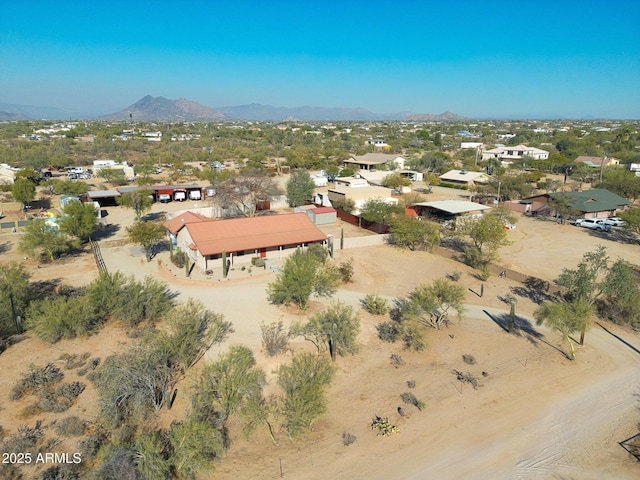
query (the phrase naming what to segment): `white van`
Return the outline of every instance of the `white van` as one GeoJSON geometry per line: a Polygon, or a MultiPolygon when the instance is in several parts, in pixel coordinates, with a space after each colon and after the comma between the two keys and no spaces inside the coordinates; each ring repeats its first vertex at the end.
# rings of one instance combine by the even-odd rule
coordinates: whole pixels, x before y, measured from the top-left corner
{"type": "Polygon", "coordinates": [[[174,192],[174,200],[177,201],[185,201],[186,199],[186,192],[184,191],[178,191],[174,192]]]}
{"type": "Polygon", "coordinates": [[[172,195],[164,193],[166,194],[159,194],[158,197],[158,202],[165,203],[171,202],[171,196],[172,195]]]}
{"type": "Polygon", "coordinates": [[[199,200],[202,198],[201,191],[199,190],[190,190],[189,193],[189,199],[192,200],[199,200]]]}

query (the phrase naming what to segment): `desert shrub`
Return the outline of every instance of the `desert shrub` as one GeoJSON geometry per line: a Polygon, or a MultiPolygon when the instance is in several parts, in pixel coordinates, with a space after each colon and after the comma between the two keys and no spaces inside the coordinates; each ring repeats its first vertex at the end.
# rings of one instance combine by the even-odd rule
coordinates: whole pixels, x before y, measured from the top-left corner
{"type": "Polygon", "coordinates": [[[484,265],[480,267],[478,272],[477,275],[480,280],[485,281],[489,279],[491,275],[490,271],[486,265],[484,265]]]}
{"type": "Polygon", "coordinates": [[[65,464],[63,465],[55,465],[46,469],[33,479],[35,480],[76,480],[81,478],[81,467],[77,464],[65,464]]]}
{"type": "Polygon", "coordinates": [[[64,365],[64,369],[70,370],[84,366],[87,360],[90,356],[90,352],[86,352],[81,355],[73,354],[68,354],[66,353],[61,356],[60,359],[65,361],[64,365]]]}
{"type": "Polygon", "coordinates": [[[50,363],[38,370],[32,363],[29,367],[29,371],[13,387],[9,395],[9,400],[18,400],[27,394],[36,393],[60,381],[64,377],[64,373],[55,365],[50,363]]]}
{"type": "Polygon", "coordinates": [[[364,310],[374,315],[384,315],[388,313],[389,308],[387,300],[377,294],[369,293],[361,300],[361,304],[364,310]]]}
{"type": "Polygon", "coordinates": [[[416,386],[416,381],[414,380],[408,380],[407,383],[408,388],[415,388],[416,386]]]}
{"type": "Polygon", "coordinates": [[[348,446],[352,444],[356,441],[356,436],[346,432],[343,432],[342,437],[343,444],[344,446],[348,446]]]}
{"type": "Polygon", "coordinates": [[[472,385],[474,389],[477,389],[478,385],[478,379],[474,375],[469,372],[464,373],[456,370],[453,370],[454,375],[456,375],[457,380],[461,382],[462,383],[466,383],[472,385]]]}
{"type": "Polygon", "coordinates": [[[16,433],[8,437],[2,444],[2,452],[33,452],[41,439],[44,437],[45,433],[42,424],[42,420],[37,420],[33,428],[31,428],[26,425],[19,426],[16,433]]]}
{"type": "Polygon", "coordinates": [[[476,363],[476,357],[472,356],[474,355],[469,355],[466,354],[462,355],[462,360],[468,365],[475,365],[476,363]]]}
{"type": "Polygon", "coordinates": [[[171,262],[176,266],[176,267],[181,269],[185,267],[186,263],[187,256],[186,252],[182,252],[180,251],[176,252],[172,251],[170,257],[171,262]]]}
{"type": "Polygon", "coordinates": [[[106,434],[102,431],[98,431],[90,435],[83,440],[79,442],[78,446],[78,450],[81,455],[83,459],[92,459],[96,458],[101,447],[107,442],[108,438],[106,434]]]}
{"type": "Polygon", "coordinates": [[[135,464],[135,453],[132,448],[123,447],[111,448],[112,451],[108,453],[105,459],[98,469],[96,477],[102,479],[135,480],[139,479],[135,464]]]}
{"type": "Polygon", "coordinates": [[[476,360],[474,356],[466,354],[463,354],[462,357],[464,362],[469,365],[474,365],[476,362],[476,360]]]}
{"type": "Polygon", "coordinates": [[[55,389],[48,389],[44,390],[40,393],[40,397],[37,404],[42,411],[59,413],[65,411],[71,407],[77,398],[84,390],[86,386],[85,384],[78,382],[74,382],[70,383],[65,383],[59,386],[55,389]]]}
{"type": "Polygon", "coordinates": [[[55,425],[55,430],[57,435],[66,437],[71,436],[79,436],[85,434],[85,422],[76,416],[70,416],[64,418],[57,421],[55,425]]]}
{"type": "Polygon", "coordinates": [[[404,365],[404,361],[402,357],[401,356],[396,354],[392,354],[390,357],[391,364],[397,367],[398,366],[404,365]]]}
{"type": "Polygon", "coordinates": [[[260,325],[262,336],[262,343],[263,347],[269,356],[276,356],[281,352],[286,350],[288,346],[289,334],[285,329],[282,321],[281,321],[271,323],[267,325],[261,322],[260,325]]]}
{"type": "Polygon", "coordinates": [[[411,404],[413,405],[421,411],[423,410],[425,406],[424,402],[418,399],[414,394],[409,392],[406,392],[400,395],[404,403],[411,404]]]}
{"type": "Polygon", "coordinates": [[[47,342],[54,343],[64,338],[74,338],[93,331],[104,322],[105,318],[97,314],[86,297],[71,298],[63,296],[57,296],[33,302],[30,306],[26,323],[27,328],[32,330],[38,337],[47,342]]]}
{"type": "Polygon", "coordinates": [[[462,272],[458,270],[456,270],[451,273],[447,275],[452,281],[458,281],[460,280],[462,276],[462,272]]]}
{"type": "Polygon", "coordinates": [[[375,416],[371,424],[372,430],[377,430],[377,435],[382,436],[388,436],[399,432],[399,428],[394,425],[392,425],[386,417],[384,418],[377,416],[375,416]]]}
{"type": "Polygon", "coordinates": [[[378,337],[382,340],[391,343],[393,343],[399,339],[400,335],[397,323],[392,321],[387,321],[376,325],[376,329],[378,333],[378,337]]]}
{"type": "Polygon", "coordinates": [[[340,263],[338,267],[339,272],[343,283],[349,283],[352,278],[354,273],[353,260],[352,258],[340,263]]]}

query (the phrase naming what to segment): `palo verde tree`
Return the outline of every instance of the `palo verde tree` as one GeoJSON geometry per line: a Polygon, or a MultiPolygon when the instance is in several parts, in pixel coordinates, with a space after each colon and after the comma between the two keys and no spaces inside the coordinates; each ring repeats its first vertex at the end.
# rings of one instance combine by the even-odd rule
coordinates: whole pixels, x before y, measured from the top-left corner
{"type": "Polygon", "coordinates": [[[25,269],[24,265],[13,262],[8,263],[0,263],[0,338],[17,333],[13,319],[18,316],[23,320],[25,317],[25,312],[30,302],[34,297],[34,293],[31,285],[29,281],[30,277],[30,273],[25,269]]]}
{"type": "Polygon", "coordinates": [[[137,221],[126,228],[129,239],[134,243],[143,247],[144,249],[147,261],[151,261],[152,255],[153,247],[159,243],[166,235],[166,229],[160,224],[148,221],[137,221]]]}
{"type": "Polygon", "coordinates": [[[323,260],[310,249],[302,253],[299,249],[286,259],[281,271],[273,282],[267,286],[267,297],[271,303],[287,305],[293,303],[297,304],[302,310],[306,309],[308,301],[311,295],[330,297],[334,294],[340,283],[341,275],[338,269],[327,260],[323,260]]]}
{"type": "Polygon", "coordinates": [[[20,203],[24,206],[33,201],[35,197],[36,189],[35,183],[30,180],[26,178],[17,178],[13,184],[11,190],[14,200],[20,203]]]}
{"type": "Polygon", "coordinates": [[[126,208],[132,209],[135,212],[136,220],[140,220],[143,214],[151,210],[153,203],[153,199],[151,191],[146,189],[141,189],[126,193],[117,198],[118,204],[126,208]]]}
{"type": "Polygon", "coordinates": [[[258,205],[260,201],[268,200],[269,196],[281,194],[281,191],[274,179],[268,176],[265,172],[258,170],[248,170],[219,183],[216,189],[217,193],[217,198],[228,211],[229,216],[242,217],[251,217],[259,214],[258,205]]]}
{"type": "Polygon", "coordinates": [[[228,352],[220,354],[215,361],[205,363],[203,370],[196,382],[194,391],[193,404],[204,410],[217,406],[221,414],[222,423],[226,423],[232,415],[242,409],[244,405],[253,399],[262,399],[262,390],[266,382],[266,377],[264,372],[256,366],[256,361],[250,349],[240,345],[231,346],[228,352]]]}
{"type": "Polygon", "coordinates": [[[307,322],[294,324],[291,328],[291,335],[300,335],[315,345],[319,353],[328,351],[333,362],[337,354],[343,355],[356,353],[358,349],[357,338],[360,328],[360,322],[352,307],[339,302],[334,302],[324,310],[313,315],[307,322]]]}
{"type": "MultiPolygon", "coordinates": [[[[601,282],[608,269],[609,258],[606,252],[606,248],[602,246],[598,246],[594,251],[588,252],[583,255],[583,259],[578,264],[576,269],[570,269],[564,268],[555,282],[566,289],[565,297],[569,302],[584,301],[589,308],[593,309],[594,304],[602,292],[601,287],[601,282]]],[[[580,345],[584,345],[584,338],[588,322],[585,322],[581,331],[580,341],[580,345]]]]}
{"type": "Polygon", "coordinates": [[[605,317],[617,323],[630,325],[634,329],[640,328],[640,273],[637,268],[625,260],[618,258],[611,266],[600,286],[603,301],[597,305],[600,315],[605,317]]]}
{"type": "Polygon", "coordinates": [[[510,244],[507,232],[504,227],[505,223],[504,219],[500,215],[486,214],[478,218],[460,218],[456,223],[456,232],[469,238],[471,242],[469,246],[465,248],[465,255],[467,263],[474,267],[483,267],[497,258],[497,252],[500,247],[510,244]]]}
{"type": "Polygon", "coordinates": [[[428,249],[440,244],[441,240],[440,231],[440,227],[434,222],[424,219],[419,220],[400,214],[392,217],[390,222],[391,228],[390,243],[402,248],[407,248],[412,251],[419,250],[428,249]]]}
{"type": "Polygon", "coordinates": [[[457,283],[444,279],[435,279],[431,285],[421,284],[408,294],[406,301],[402,302],[401,313],[402,316],[415,318],[423,325],[439,329],[443,323],[448,317],[450,311],[455,310],[460,318],[464,317],[465,309],[464,303],[465,291],[463,286],[457,283]]]}
{"type": "Polygon", "coordinates": [[[294,207],[304,205],[312,199],[315,187],[315,183],[308,172],[303,169],[296,169],[291,175],[286,185],[287,195],[289,206],[294,207]]]}
{"type": "Polygon", "coordinates": [[[43,219],[35,219],[25,227],[25,232],[20,238],[18,244],[18,248],[21,252],[31,256],[46,256],[50,261],[54,261],[58,256],[68,251],[76,245],[61,234],[58,228],[50,225],[43,219]]]}
{"type": "Polygon", "coordinates": [[[640,236],[640,207],[635,207],[628,210],[619,213],[619,217],[625,222],[624,229],[639,236],[640,236]]]}
{"type": "Polygon", "coordinates": [[[63,210],[63,214],[57,222],[61,232],[76,238],[82,242],[86,242],[90,237],[98,228],[97,212],[93,204],[76,201],[70,201],[65,206],[63,210]]]}
{"type": "Polygon", "coordinates": [[[311,431],[315,422],[325,413],[327,408],[326,389],[333,377],[334,371],[333,365],[327,357],[308,353],[303,353],[293,357],[291,364],[282,364],[277,371],[278,383],[285,393],[281,403],[281,411],[284,417],[284,425],[290,438],[294,438],[306,431],[311,431]]]}
{"type": "Polygon", "coordinates": [[[534,317],[538,325],[544,324],[558,331],[562,336],[562,342],[566,344],[570,347],[570,352],[564,354],[571,360],[575,360],[575,350],[571,336],[579,332],[584,332],[589,319],[593,312],[593,307],[583,298],[577,298],[569,301],[551,302],[547,302],[540,306],[534,313],[534,317]]]}
{"type": "Polygon", "coordinates": [[[370,222],[386,223],[391,220],[391,219],[394,214],[398,214],[402,212],[402,207],[388,202],[381,198],[373,198],[364,202],[360,210],[360,217],[370,222]]]}

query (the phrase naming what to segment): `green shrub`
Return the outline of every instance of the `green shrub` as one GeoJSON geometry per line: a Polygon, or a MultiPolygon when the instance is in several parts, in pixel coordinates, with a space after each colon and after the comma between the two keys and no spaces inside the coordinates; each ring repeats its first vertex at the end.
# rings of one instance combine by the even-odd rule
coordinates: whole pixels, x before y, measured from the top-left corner
{"type": "Polygon", "coordinates": [[[388,321],[376,325],[376,329],[378,333],[378,337],[382,340],[390,343],[394,343],[396,341],[400,338],[400,334],[397,322],[388,321]]]}
{"type": "Polygon", "coordinates": [[[376,294],[371,293],[366,295],[361,301],[361,304],[364,310],[374,315],[384,315],[388,313],[389,309],[387,300],[376,294]]]}
{"type": "Polygon", "coordinates": [[[353,276],[354,272],[353,263],[353,259],[352,258],[340,263],[338,267],[338,270],[341,276],[342,283],[349,283],[353,276]]]}

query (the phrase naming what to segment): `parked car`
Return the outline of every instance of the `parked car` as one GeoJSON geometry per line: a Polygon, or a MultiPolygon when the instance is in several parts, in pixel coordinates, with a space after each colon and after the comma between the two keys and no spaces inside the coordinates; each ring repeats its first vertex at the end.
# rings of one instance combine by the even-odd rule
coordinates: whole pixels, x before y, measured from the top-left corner
{"type": "Polygon", "coordinates": [[[158,197],[158,201],[162,203],[166,203],[171,202],[172,199],[170,194],[159,194],[158,197]]]}
{"type": "Polygon", "coordinates": [[[583,218],[576,220],[576,226],[578,226],[596,230],[601,231],[611,231],[611,225],[605,223],[604,219],[586,218],[588,219],[583,218]]]}
{"type": "Polygon", "coordinates": [[[604,218],[604,223],[608,225],[613,226],[620,227],[625,225],[625,222],[621,219],[617,217],[613,217],[605,219],[604,218]]]}

